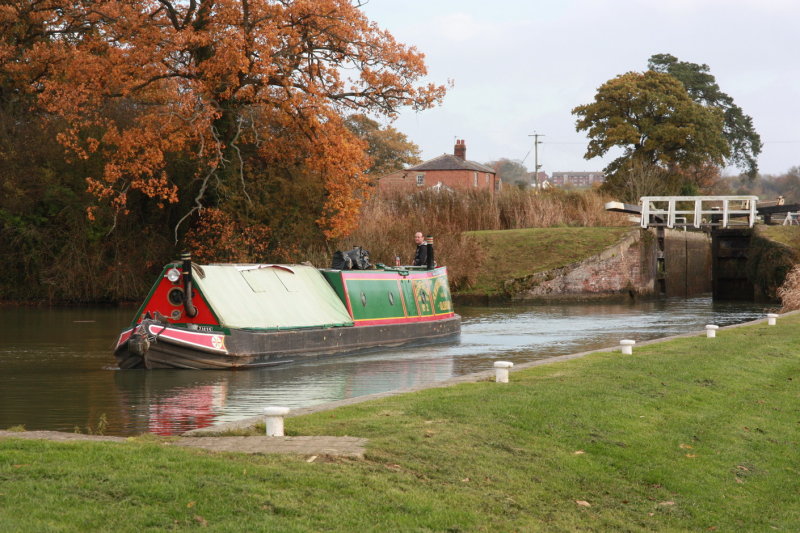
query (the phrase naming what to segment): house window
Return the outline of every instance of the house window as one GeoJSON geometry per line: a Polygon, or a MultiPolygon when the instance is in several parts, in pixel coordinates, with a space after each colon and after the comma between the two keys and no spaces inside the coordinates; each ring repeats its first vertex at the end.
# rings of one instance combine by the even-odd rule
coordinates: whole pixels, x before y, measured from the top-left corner
{"type": "Polygon", "coordinates": [[[473,187],[477,187],[478,185],[478,172],[474,172],[473,181],[473,187]]]}
{"type": "Polygon", "coordinates": [[[490,176],[487,172],[485,175],[485,185],[487,185],[488,186],[490,178],[490,176]]]}
{"type": "Polygon", "coordinates": [[[416,178],[416,182],[417,186],[423,186],[424,184],[424,174],[417,174],[416,178]]]}

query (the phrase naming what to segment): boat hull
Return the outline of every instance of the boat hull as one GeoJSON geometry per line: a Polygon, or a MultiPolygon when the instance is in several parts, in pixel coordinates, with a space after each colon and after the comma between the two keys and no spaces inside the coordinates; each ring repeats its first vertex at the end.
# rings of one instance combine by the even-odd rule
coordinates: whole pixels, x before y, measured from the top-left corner
{"type": "Polygon", "coordinates": [[[227,369],[268,367],[324,357],[344,355],[387,348],[456,341],[460,334],[460,315],[454,314],[449,317],[433,320],[371,325],[272,331],[254,331],[242,329],[231,329],[229,333],[195,331],[184,327],[147,320],[135,327],[123,332],[119,339],[115,354],[120,369],[138,368],[227,369]]]}

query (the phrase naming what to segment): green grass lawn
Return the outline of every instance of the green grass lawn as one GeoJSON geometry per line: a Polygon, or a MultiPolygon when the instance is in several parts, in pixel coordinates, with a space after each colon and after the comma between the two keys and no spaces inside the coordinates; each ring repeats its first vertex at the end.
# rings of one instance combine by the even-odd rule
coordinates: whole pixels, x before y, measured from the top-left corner
{"type": "Polygon", "coordinates": [[[758,325],[719,331],[716,340],[698,336],[635,348],[632,356],[609,352],[511,373],[511,384],[482,382],[422,391],[287,420],[289,435],[349,435],[370,438],[367,455],[364,460],[321,458],[309,463],[306,457],[219,454],[167,446],[151,438],[122,443],[59,443],[10,439],[0,441],[0,531],[179,531],[202,528],[215,531],[800,531],[800,314],[781,318],[776,326],[758,325]]]}
{"type": "Polygon", "coordinates": [[[800,226],[766,225],[759,225],[757,228],[760,234],[767,238],[785,245],[795,250],[800,250],[800,226]]]}
{"type": "Polygon", "coordinates": [[[477,239],[485,255],[483,266],[474,286],[463,294],[496,294],[502,291],[502,283],[507,280],[524,277],[531,274],[565,266],[588,258],[615,244],[627,233],[631,231],[632,227],[558,227],[554,228],[536,228],[495,231],[476,231],[468,233],[477,239]]]}

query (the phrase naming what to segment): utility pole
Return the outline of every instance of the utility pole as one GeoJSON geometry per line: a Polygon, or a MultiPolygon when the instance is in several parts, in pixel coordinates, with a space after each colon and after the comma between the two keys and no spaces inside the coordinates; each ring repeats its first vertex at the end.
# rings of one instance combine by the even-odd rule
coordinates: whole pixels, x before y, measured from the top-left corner
{"type": "Polygon", "coordinates": [[[538,164],[538,145],[542,143],[539,141],[539,137],[543,137],[545,135],[534,132],[535,133],[527,136],[534,137],[534,153],[535,157],[534,172],[535,188],[538,192],[539,188],[539,180],[538,175],[541,165],[538,164]]]}

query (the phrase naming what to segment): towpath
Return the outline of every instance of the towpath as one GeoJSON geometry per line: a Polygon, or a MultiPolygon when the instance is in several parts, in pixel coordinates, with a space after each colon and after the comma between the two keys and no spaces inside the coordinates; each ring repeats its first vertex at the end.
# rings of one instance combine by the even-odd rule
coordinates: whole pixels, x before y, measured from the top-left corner
{"type": "MultiPolygon", "coordinates": [[[[188,447],[200,448],[216,452],[225,452],[259,454],[268,454],[283,453],[313,456],[341,456],[363,458],[367,439],[354,437],[314,436],[271,437],[261,436],[224,436],[222,437],[182,437],[163,441],[163,444],[188,447]]],[[[0,431],[0,439],[5,438],[38,439],[65,442],[88,441],[129,443],[133,438],[92,435],[51,431],[0,431]]]]}

